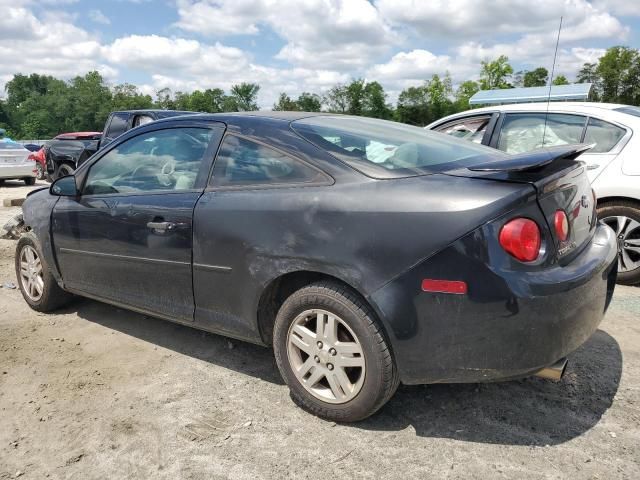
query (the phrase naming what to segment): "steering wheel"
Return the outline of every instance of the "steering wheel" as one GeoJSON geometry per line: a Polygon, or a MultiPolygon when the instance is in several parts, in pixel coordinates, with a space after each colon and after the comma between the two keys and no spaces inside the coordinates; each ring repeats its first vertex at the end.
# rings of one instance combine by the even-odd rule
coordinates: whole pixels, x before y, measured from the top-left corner
{"type": "Polygon", "coordinates": [[[159,183],[164,186],[169,187],[175,184],[175,180],[174,176],[175,170],[175,161],[167,161],[162,167],[160,172],[157,176],[159,183]]]}

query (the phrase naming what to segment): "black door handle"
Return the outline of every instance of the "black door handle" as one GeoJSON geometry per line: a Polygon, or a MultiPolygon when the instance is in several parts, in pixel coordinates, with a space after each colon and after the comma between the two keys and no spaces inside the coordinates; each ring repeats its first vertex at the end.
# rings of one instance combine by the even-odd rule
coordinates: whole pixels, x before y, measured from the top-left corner
{"type": "Polygon", "coordinates": [[[159,222],[152,221],[147,223],[147,227],[152,230],[159,233],[164,233],[172,230],[176,228],[176,224],[172,222],[163,221],[159,222]]]}

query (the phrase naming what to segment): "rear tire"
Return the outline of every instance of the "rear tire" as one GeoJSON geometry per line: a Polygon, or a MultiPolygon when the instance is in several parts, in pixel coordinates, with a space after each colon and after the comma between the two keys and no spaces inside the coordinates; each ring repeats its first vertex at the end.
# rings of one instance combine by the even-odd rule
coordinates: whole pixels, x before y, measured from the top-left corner
{"type": "Polygon", "coordinates": [[[374,413],[390,399],[398,387],[399,379],[396,367],[386,339],[372,309],[354,292],[347,287],[336,282],[326,281],[304,287],[292,294],[284,303],[277,314],[273,336],[275,357],[279,369],[290,390],[292,398],[296,404],[310,413],[331,421],[353,422],[365,419],[374,413]],[[336,325],[333,329],[328,325],[336,325]]]}
{"type": "Polygon", "coordinates": [[[44,180],[46,175],[45,172],[45,170],[42,164],[38,162],[37,161],[36,168],[37,172],[36,177],[38,180],[44,180]]]}
{"type": "Polygon", "coordinates": [[[29,178],[24,178],[23,180],[25,184],[25,185],[30,186],[35,185],[36,181],[36,178],[34,177],[27,177],[29,178]]]}
{"type": "Polygon", "coordinates": [[[54,177],[54,179],[56,179],[73,174],[75,170],[72,165],[71,165],[67,163],[63,163],[57,166],[54,177]]]}
{"type": "Polygon", "coordinates": [[[640,204],[629,201],[618,201],[614,203],[607,203],[603,204],[598,207],[598,218],[611,227],[616,233],[618,240],[618,268],[617,283],[625,285],[634,285],[640,283],[640,204]]]}
{"type": "Polygon", "coordinates": [[[45,313],[53,311],[69,303],[74,298],[71,294],[61,289],[52,275],[49,267],[41,252],[39,241],[33,232],[26,232],[19,240],[16,248],[15,265],[17,281],[23,297],[32,309],[45,313]]]}

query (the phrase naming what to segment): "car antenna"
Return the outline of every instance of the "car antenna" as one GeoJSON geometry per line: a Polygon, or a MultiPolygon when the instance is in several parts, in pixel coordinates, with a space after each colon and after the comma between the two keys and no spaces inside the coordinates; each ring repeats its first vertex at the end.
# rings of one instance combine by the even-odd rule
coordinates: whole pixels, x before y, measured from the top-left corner
{"type": "Polygon", "coordinates": [[[554,75],[557,56],[561,30],[562,26],[563,18],[561,15],[557,37],[551,74],[549,78],[548,93],[547,103],[545,117],[543,133],[542,144],[542,148],[544,148],[545,144],[547,124],[547,121],[549,113],[550,101],[552,85],[553,77],[554,75]]]}

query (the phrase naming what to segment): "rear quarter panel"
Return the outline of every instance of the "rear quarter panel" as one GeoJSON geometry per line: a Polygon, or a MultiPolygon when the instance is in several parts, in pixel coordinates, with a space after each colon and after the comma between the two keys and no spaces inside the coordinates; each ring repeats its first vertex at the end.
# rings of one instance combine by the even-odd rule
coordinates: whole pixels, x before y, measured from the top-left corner
{"type": "MultiPolygon", "coordinates": [[[[326,186],[253,190],[207,191],[197,204],[194,215],[194,291],[196,302],[196,320],[211,324],[211,329],[253,340],[259,337],[257,322],[257,306],[261,293],[270,282],[284,274],[297,271],[321,272],[342,280],[367,297],[383,285],[478,226],[507,211],[532,200],[534,193],[532,187],[439,175],[398,180],[371,180],[358,174],[353,179],[326,186]]],[[[382,318],[389,331],[396,318],[382,318]]]]}

